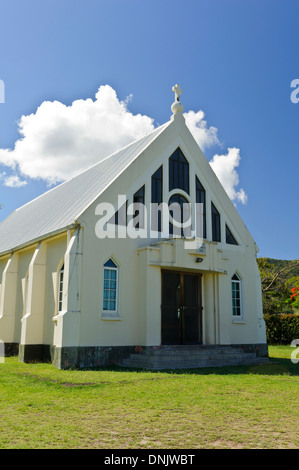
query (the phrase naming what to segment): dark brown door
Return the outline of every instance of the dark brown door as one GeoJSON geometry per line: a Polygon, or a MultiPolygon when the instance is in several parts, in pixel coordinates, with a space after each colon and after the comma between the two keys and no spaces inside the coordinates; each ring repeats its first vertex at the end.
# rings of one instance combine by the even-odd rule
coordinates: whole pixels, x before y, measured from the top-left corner
{"type": "Polygon", "coordinates": [[[180,273],[168,271],[162,271],[162,344],[192,344],[201,343],[201,312],[200,289],[200,275],[185,273],[180,273]]]}

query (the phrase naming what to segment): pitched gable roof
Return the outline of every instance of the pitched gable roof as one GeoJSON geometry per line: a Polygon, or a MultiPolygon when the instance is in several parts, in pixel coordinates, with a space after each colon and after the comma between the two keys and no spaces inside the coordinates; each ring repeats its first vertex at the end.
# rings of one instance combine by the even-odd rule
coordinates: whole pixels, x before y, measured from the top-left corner
{"type": "Polygon", "coordinates": [[[171,120],[148,134],[102,160],[90,168],[69,180],[57,186],[16,210],[0,224],[0,253],[3,254],[12,250],[20,248],[52,234],[58,233],[75,224],[78,217],[130,164],[136,158],[142,153],[171,122],[171,120]]]}

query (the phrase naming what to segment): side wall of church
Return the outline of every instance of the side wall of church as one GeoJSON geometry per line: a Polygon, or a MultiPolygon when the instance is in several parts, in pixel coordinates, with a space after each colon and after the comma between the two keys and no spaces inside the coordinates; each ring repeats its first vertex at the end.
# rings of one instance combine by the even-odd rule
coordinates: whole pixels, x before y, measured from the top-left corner
{"type": "Polygon", "coordinates": [[[66,235],[43,241],[30,247],[13,253],[7,257],[3,257],[0,262],[1,293],[0,298],[0,339],[4,342],[6,355],[19,353],[20,359],[25,361],[50,358],[50,351],[54,343],[55,315],[57,315],[57,278],[59,266],[63,259],[66,248],[66,235]]]}

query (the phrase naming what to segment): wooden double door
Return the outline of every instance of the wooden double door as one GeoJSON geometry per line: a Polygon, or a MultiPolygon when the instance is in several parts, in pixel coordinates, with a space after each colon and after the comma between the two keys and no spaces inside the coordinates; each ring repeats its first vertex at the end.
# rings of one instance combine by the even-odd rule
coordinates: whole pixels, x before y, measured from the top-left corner
{"type": "Polygon", "coordinates": [[[201,275],[197,274],[180,272],[166,271],[162,271],[162,302],[161,309],[162,317],[161,321],[162,327],[162,344],[200,344],[202,341],[202,325],[201,286],[201,275]]]}

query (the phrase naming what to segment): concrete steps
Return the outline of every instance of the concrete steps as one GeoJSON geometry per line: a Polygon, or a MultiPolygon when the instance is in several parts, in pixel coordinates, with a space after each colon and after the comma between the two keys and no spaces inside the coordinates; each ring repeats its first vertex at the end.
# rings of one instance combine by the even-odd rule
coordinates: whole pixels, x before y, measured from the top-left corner
{"type": "Polygon", "coordinates": [[[196,345],[192,346],[182,345],[174,346],[146,347],[142,352],[131,354],[129,358],[122,360],[119,366],[155,370],[193,368],[231,366],[234,365],[245,365],[258,364],[268,362],[268,358],[258,358],[255,353],[244,352],[243,348],[236,348],[228,346],[206,346],[196,345]]]}

